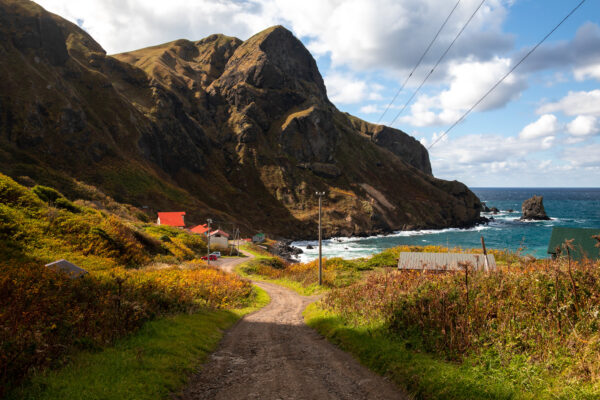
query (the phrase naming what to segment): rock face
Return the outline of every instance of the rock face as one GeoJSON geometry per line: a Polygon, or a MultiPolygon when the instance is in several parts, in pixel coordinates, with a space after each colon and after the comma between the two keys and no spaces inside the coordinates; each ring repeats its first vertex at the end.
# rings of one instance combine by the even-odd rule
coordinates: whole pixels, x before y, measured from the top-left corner
{"type": "Polygon", "coordinates": [[[282,241],[277,241],[274,245],[270,246],[269,250],[274,254],[280,257],[289,262],[298,262],[294,257],[304,252],[301,249],[293,246],[291,246],[291,241],[287,240],[282,241]]]}
{"type": "Polygon", "coordinates": [[[328,100],[326,88],[312,55],[284,26],[271,27],[245,41],[217,34],[198,41],[179,40],[110,57],[85,31],[29,1],[19,0],[0,0],[0,171],[15,177],[28,177],[41,184],[51,185],[76,198],[86,194],[72,191],[73,178],[97,186],[117,200],[144,207],[151,212],[171,209],[186,210],[189,223],[199,222],[210,216],[223,222],[235,221],[245,234],[257,231],[290,238],[315,237],[318,204],[314,191],[326,191],[323,214],[325,236],[374,234],[403,229],[465,227],[480,222],[481,202],[464,184],[433,178],[427,150],[417,141],[400,130],[371,124],[340,111],[328,100]]]}
{"type": "Polygon", "coordinates": [[[543,196],[538,196],[534,195],[534,196],[524,201],[522,205],[522,215],[521,220],[551,220],[546,214],[543,204],[543,196]]]}

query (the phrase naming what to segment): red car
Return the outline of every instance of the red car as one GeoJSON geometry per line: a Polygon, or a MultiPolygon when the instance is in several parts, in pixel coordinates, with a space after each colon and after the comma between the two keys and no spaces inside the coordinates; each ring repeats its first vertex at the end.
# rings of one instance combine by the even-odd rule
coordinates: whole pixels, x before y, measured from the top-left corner
{"type": "Polygon", "coordinates": [[[204,260],[215,261],[217,260],[217,256],[213,254],[208,255],[210,256],[202,256],[201,259],[204,260]]]}

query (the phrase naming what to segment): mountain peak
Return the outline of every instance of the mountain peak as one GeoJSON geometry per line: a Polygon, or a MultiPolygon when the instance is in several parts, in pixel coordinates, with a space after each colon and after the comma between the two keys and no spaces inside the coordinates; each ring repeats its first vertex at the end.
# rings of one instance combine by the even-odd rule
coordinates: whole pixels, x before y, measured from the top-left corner
{"type": "Polygon", "coordinates": [[[326,91],[324,83],[313,57],[300,41],[287,29],[280,25],[269,28],[253,36],[241,44],[229,60],[223,75],[219,80],[222,87],[232,87],[241,81],[260,89],[298,89],[303,92],[310,92],[311,95],[326,98],[326,91]]]}

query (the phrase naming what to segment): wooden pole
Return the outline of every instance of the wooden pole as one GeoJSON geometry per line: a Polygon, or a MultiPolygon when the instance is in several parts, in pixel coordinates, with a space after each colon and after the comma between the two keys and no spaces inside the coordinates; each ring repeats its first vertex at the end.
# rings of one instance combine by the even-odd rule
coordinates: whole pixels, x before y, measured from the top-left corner
{"type": "Polygon", "coordinates": [[[487,252],[485,244],[484,238],[485,237],[481,236],[481,242],[483,251],[484,259],[485,270],[488,271],[489,271],[489,265],[488,261],[487,252]]]}

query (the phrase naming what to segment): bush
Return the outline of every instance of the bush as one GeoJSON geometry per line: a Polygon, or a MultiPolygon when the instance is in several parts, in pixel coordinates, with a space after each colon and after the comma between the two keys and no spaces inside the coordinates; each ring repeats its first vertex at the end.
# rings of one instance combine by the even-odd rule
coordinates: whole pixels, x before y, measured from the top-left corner
{"type": "Polygon", "coordinates": [[[585,261],[580,263],[547,260],[535,263],[523,261],[511,267],[501,267],[497,272],[467,271],[434,274],[417,271],[396,271],[372,274],[365,280],[329,293],[323,302],[324,307],[343,317],[349,325],[384,324],[390,336],[407,340],[426,351],[451,360],[462,360],[469,358],[485,363],[494,362],[499,364],[498,368],[509,365],[515,360],[522,360],[525,365],[536,365],[539,371],[549,371],[555,376],[567,376],[582,382],[596,382],[600,377],[600,358],[588,356],[596,353],[600,347],[600,325],[597,320],[600,310],[600,262],[585,261]]]}
{"type": "Polygon", "coordinates": [[[75,213],[80,213],[82,210],[77,206],[65,198],[63,197],[59,197],[54,201],[54,205],[58,208],[64,209],[70,212],[75,213]]]}
{"type": "Polygon", "coordinates": [[[47,203],[53,204],[58,198],[62,198],[64,197],[61,193],[56,190],[52,188],[40,185],[37,185],[32,188],[32,192],[38,196],[41,200],[47,203]]]}
{"type": "Polygon", "coordinates": [[[32,369],[56,365],[72,349],[101,347],[138,328],[146,321],[155,316],[178,312],[189,312],[202,308],[225,308],[245,305],[251,300],[252,288],[250,282],[213,268],[203,267],[201,262],[186,266],[185,270],[174,268],[151,271],[129,271],[118,269],[96,276],[88,276],[74,280],[39,265],[0,265],[0,371],[0,388],[6,389],[24,379],[32,369]]]}

